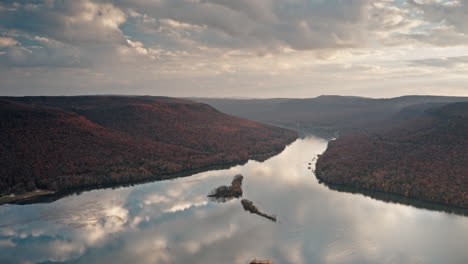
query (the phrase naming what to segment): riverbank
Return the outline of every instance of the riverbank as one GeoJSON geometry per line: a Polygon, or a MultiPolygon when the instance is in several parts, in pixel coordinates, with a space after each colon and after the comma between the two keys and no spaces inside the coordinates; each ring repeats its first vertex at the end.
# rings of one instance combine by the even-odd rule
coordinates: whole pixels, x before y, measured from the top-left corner
{"type": "Polygon", "coordinates": [[[5,196],[0,197],[0,205],[11,203],[16,203],[14,202],[30,199],[47,195],[51,195],[55,194],[55,192],[46,190],[36,190],[34,191],[21,194],[12,194],[5,196]]]}
{"type": "Polygon", "coordinates": [[[3,157],[0,168],[0,195],[19,194],[29,190],[42,189],[59,192],[77,188],[165,179],[165,176],[221,164],[241,163],[250,159],[263,160],[277,153],[298,137],[296,132],[227,115],[208,105],[174,98],[142,97],[89,96],[85,97],[3,97],[0,101],[0,114],[2,121],[0,132],[0,149],[3,157]]]}
{"type": "Polygon", "coordinates": [[[468,148],[468,103],[454,103],[430,108],[422,113],[415,113],[407,118],[395,117],[371,128],[346,133],[334,141],[329,142],[327,149],[319,158],[316,165],[316,173],[317,177],[328,183],[353,187],[374,191],[396,194],[409,198],[447,205],[453,207],[468,209],[468,156],[466,152],[468,148]]]}
{"type": "Polygon", "coordinates": [[[0,197],[0,206],[4,204],[17,204],[22,205],[38,203],[49,203],[71,195],[93,190],[126,187],[153,182],[168,180],[185,177],[204,172],[216,170],[223,170],[246,164],[250,160],[262,162],[282,152],[283,150],[297,139],[294,139],[289,142],[280,150],[274,152],[254,154],[250,158],[230,163],[214,164],[198,168],[180,171],[173,173],[154,175],[148,177],[119,182],[112,182],[92,185],[86,185],[78,187],[64,189],[59,191],[44,190],[12,195],[12,194],[0,197]]]}
{"type": "MultiPolygon", "coordinates": [[[[381,200],[405,204],[427,209],[450,212],[466,215],[468,214],[467,195],[464,195],[460,185],[456,186],[456,180],[452,183],[448,182],[440,187],[437,182],[431,183],[430,179],[413,179],[415,174],[411,177],[403,172],[401,168],[393,172],[394,177],[386,177],[379,174],[379,170],[368,170],[366,166],[371,166],[365,161],[355,161],[353,166],[341,158],[336,157],[327,150],[325,153],[318,158],[316,166],[315,174],[318,180],[326,185],[331,189],[341,191],[353,193],[360,193],[366,196],[381,200]]],[[[402,164],[402,168],[406,167],[402,164]]]]}
{"type": "Polygon", "coordinates": [[[316,176],[320,184],[322,184],[332,191],[354,194],[360,194],[366,197],[385,202],[398,204],[407,205],[417,208],[448,213],[459,215],[468,216],[468,209],[436,202],[418,199],[417,197],[406,197],[400,194],[366,189],[358,187],[345,185],[341,184],[335,184],[331,182],[328,182],[322,178],[316,176]]]}
{"type": "Polygon", "coordinates": [[[443,212],[436,212],[369,199],[360,194],[356,195],[329,190],[316,180],[307,166],[311,159],[325,150],[326,140],[310,137],[296,141],[280,154],[261,163],[252,162],[226,170],[212,171],[174,180],[150,183],[126,188],[97,190],[67,197],[56,202],[17,206],[0,206],[0,225],[4,229],[2,240],[18,245],[0,247],[0,256],[4,257],[2,263],[43,262],[60,259],[62,263],[106,263],[117,256],[123,263],[142,263],[148,260],[165,263],[202,263],[206,264],[225,263],[248,263],[254,258],[271,260],[275,263],[284,263],[295,259],[290,252],[297,252],[308,263],[322,263],[331,252],[353,252],[352,256],[340,253],[338,261],[350,259],[357,263],[378,263],[382,260],[395,259],[395,251],[400,256],[410,256],[396,259],[403,263],[409,263],[415,259],[428,262],[442,259],[449,263],[463,263],[468,254],[464,246],[468,243],[466,232],[468,218],[443,212]],[[223,184],[229,184],[237,173],[245,176],[243,183],[245,198],[252,200],[259,209],[278,216],[276,223],[245,211],[239,199],[223,204],[212,202],[205,196],[214,188],[223,184]],[[76,247],[62,259],[62,245],[68,246],[71,240],[76,247]],[[451,245],[442,251],[441,245],[451,245]],[[154,257],[169,256],[166,260],[154,257]]]}

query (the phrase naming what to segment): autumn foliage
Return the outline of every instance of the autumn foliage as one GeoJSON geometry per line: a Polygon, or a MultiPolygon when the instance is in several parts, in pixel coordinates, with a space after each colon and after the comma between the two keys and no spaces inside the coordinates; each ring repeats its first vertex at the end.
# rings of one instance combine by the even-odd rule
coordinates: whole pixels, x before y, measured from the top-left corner
{"type": "Polygon", "coordinates": [[[160,97],[84,96],[82,97],[21,97],[0,99],[0,195],[30,191],[38,188],[59,191],[81,187],[125,183],[151,179],[160,179],[165,175],[215,165],[236,163],[252,159],[263,159],[282,150],[285,146],[297,137],[295,132],[233,117],[222,113],[207,105],[186,100],[160,97]]]}
{"type": "Polygon", "coordinates": [[[369,190],[387,192],[428,201],[446,204],[468,209],[468,103],[454,103],[426,109],[422,114],[416,115],[403,114],[363,130],[346,133],[336,140],[330,142],[327,150],[318,160],[316,168],[317,177],[328,183],[357,187],[369,190]]]}

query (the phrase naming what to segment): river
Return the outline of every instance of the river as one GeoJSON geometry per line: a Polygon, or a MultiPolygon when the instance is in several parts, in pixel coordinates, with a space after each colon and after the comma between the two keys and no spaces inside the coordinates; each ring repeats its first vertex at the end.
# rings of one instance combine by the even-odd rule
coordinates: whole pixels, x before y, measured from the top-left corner
{"type": "Polygon", "coordinates": [[[457,263],[461,264],[468,263],[468,217],[439,211],[433,211],[400,204],[376,200],[363,195],[334,191],[319,183],[312,172],[315,157],[326,149],[327,141],[319,138],[308,137],[294,142],[281,153],[263,162],[252,161],[226,170],[208,171],[188,177],[121,188],[95,190],[65,197],[52,203],[0,206],[0,263],[144,263],[245,264],[255,258],[273,260],[275,264],[330,263],[457,263]],[[278,222],[273,222],[244,210],[238,198],[222,203],[208,200],[206,196],[213,189],[221,185],[228,185],[236,174],[243,174],[244,198],[251,200],[263,211],[277,216],[278,222]]]}

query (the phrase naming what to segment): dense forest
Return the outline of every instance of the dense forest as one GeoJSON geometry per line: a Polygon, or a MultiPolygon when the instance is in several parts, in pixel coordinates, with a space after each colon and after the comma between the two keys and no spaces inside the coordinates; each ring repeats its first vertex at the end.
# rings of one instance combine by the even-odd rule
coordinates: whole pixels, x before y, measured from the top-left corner
{"type": "Polygon", "coordinates": [[[326,151],[317,161],[316,170],[317,177],[327,183],[356,187],[368,190],[399,194],[408,197],[464,208],[468,207],[468,102],[445,104],[424,104],[407,107],[391,118],[375,123],[364,128],[343,134],[336,140],[330,142],[326,151]]]}
{"type": "Polygon", "coordinates": [[[39,189],[62,191],[81,187],[125,183],[151,179],[157,180],[166,175],[216,165],[237,163],[252,159],[264,159],[280,151],[298,136],[295,132],[226,115],[205,104],[185,100],[161,97],[87,96],[78,97],[0,97],[0,195],[25,192],[39,189]]]}

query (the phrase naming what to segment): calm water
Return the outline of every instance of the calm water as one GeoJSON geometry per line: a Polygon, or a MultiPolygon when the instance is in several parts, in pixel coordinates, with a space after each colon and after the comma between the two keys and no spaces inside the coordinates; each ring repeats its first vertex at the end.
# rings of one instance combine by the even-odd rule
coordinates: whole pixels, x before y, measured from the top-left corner
{"type": "Polygon", "coordinates": [[[244,264],[255,258],[267,258],[279,263],[400,263],[468,263],[468,217],[414,208],[409,206],[382,202],[360,195],[332,191],[318,183],[314,175],[307,169],[309,161],[325,150],[327,142],[318,138],[311,137],[294,142],[280,154],[264,162],[252,162],[226,170],[206,172],[186,178],[116,189],[97,190],[64,198],[52,203],[21,206],[15,205],[0,206],[0,263],[43,263],[56,262],[79,263],[196,263],[202,264],[235,263],[244,264]],[[275,223],[244,211],[238,198],[222,204],[210,201],[205,196],[215,187],[230,183],[234,174],[244,174],[244,197],[251,200],[265,212],[277,215],[279,222],[275,223]]]}

